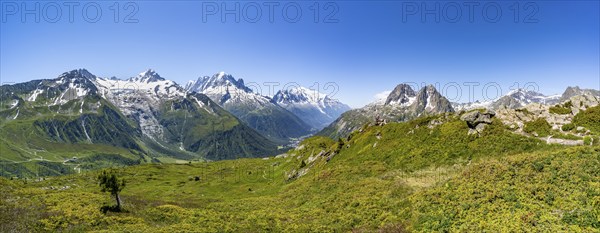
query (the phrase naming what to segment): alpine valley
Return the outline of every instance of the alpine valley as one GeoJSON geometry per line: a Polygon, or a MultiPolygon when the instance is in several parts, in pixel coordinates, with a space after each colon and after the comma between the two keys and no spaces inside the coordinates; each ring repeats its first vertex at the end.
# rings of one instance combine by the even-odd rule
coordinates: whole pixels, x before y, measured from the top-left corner
{"type": "Polygon", "coordinates": [[[217,160],[276,155],[291,142],[315,132],[331,122],[349,107],[326,96],[318,97],[299,92],[275,99],[257,94],[245,86],[242,79],[236,80],[230,75],[221,72],[211,77],[206,76],[190,82],[184,87],[162,77],[156,72],[150,69],[128,79],[106,78],[98,77],[83,69],[66,72],[54,79],[37,80],[0,87],[0,162],[4,163],[3,175],[29,176],[43,176],[73,173],[78,171],[118,165],[131,165],[154,162],[171,162],[197,160],[217,160]]]}
{"type": "Polygon", "coordinates": [[[292,138],[298,138],[306,135],[310,133],[310,126],[293,113],[278,105],[271,102],[270,98],[259,94],[244,85],[243,79],[236,80],[233,76],[221,72],[210,77],[205,76],[190,82],[186,86],[186,90],[201,93],[206,95],[225,109],[253,128],[273,141],[281,142],[285,142],[292,138]]]}
{"type": "Polygon", "coordinates": [[[406,84],[398,84],[387,97],[354,110],[334,98],[300,86],[279,91],[272,96],[264,96],[247,86],[244,81],[223,72],[199,78],[181,86],[150,69],[130,79],[99,78],[82,68],[64,73],[56,78],[0,86],[0,232],[413,232],[600,232],[600,90],[569,87],[560,95],[547,95],[519,88],[491,101],[453,104],[432,85],[414,89],[406,84]],[[111,182],[123,184],[116,192],[117,208],[113,205],[115,198],[97,187],[108,172],[112,174],[111,182]]]}

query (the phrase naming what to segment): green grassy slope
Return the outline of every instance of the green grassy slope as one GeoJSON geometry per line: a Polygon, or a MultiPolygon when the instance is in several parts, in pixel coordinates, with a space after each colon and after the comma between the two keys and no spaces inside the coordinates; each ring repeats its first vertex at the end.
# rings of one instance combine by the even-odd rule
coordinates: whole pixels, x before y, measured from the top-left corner
{"type": "Polygon", "coordinates": [[[248,157],[260,157],[277,154],[277,145],[239,121],[240,120],[211,101],[207,96],[194,93],[181,100],[170,100],[163,103],[155,110],[160,124],[164,129],[163,139],[167,145],[171,145],[171,151],[161,152],[168,156],[188,160],[202,158],[211,160],[232,159],[248,157]],[[191,153],[181,155],[173,154],[172,150],[180,153],[182,148],[191,153]],[[202,104],[202,106],[197,105],[195,100],[202,104]]]}
{"type": "Polygon", "coordinates": [[[241,104],[225,104],[224,107],[243,122],[244,122],[250,127],[256,130],[270,140],[278,143],[285,144],[292,138],[296,138],[310,134],[310,126],[295,115],[284,108],[273,105],[267,105],[267,107],[244,106],[241,104]]]}
{"type": "Polygon", "coordinates": [[[516,231],[561,232],[596,232],[600,230],[600,161],[600,148],[571,148],[548,153],[531,153],[491,160],[470,167],[444,184],[432,188],[410,197],[414,212],[412,218],[415,230],[428,232],[447,230],[465,232],[493,231],[497,232],[516,231]]]}
{"type": "Polygon", "coordinates": [[[497,121],[488,127],[481,136],[467,136],[466,123],[451,115],[447,117],[428,117],[409,122],[364,128],[345,139],[336,141],[323,137],[309,138],[283,156],[267,159],[247,159],[191,164],[149,164],[122,168],[117,171],[128,183],[122,194],[126,212],[102,214],[100,207],[114,203],[110,196],[100,193],[94,178],[97,172],[57,177],[38,182],[0,180],[0,232],[14,229],[57,231],[82,231],[211,232],[234,231],[242,232],[283,231],[301,232],[372,231],[379,229],[390,232],[415,231],[502,231],[508,229],[518,231],[595,231],[599,230],[600,208],[600,148],[596,146],[567,147],[546,145],[542,141],[513,134],[497,121]]]}
{"type": "Polygon", "coordinates": [[[588,108],[588,109],[579,113],[574,117],[573,122],[576,126],[582,126],[586,128],[599,135],[600,135],[600,105],[597,106],[588,108]]]}
{"type": "MultiPolygon", "coordinates": [[[[92,93],[81,98],[67,90],[64,95],[73,95],[62,104],[55,104],[54,98],[62,95],[66,84],[57,85],[51,80],[41,80],[20,84],[0,86],[0,176],[34,177],[67,174],[83,170],[114,166],[126,166],[157,161],[157,158],[172,158],[188,160],[209,160],[232,159],[243,157],[257,157],[273,155],[278,152],[277,145],[243,124],[235,117],[211,101],[207,96],[192,93],[184,98],[161,102],[153,110],[159,121],[159,128],[165,133],[157,139],[144,136],[134,113],[131,118],[125,117],[119,109],[96,93],[96,86],[88,84],[92,93]],[[45,90],[33,101],[25,101],[34,89],[45,90]],[[75,157],[76,161],[65,162],[75,157]]],[[[80,82],[90,82],[86,79],[79,78],[80,82]]]]}
{"type": "MultiPolygon", "coordinates": [[[[62,111],[77,112],[72,114],[65,113],[55,114],[50,108],[22,107],[18,119],[10,120],[0,120],[0,175],[8,177],[12,176],[29,177],[67,174],[76,172],[75,168],[94,168],[138,164],[146,160],[144,153],[136,138],[136,133],[141,133],[134,126],[111,105],[102,99],[90,97],[80,100],[73,100],[62,106],[62,111]],[[77,164],[64,162],[74,157],[81,159],[77,164]],[[111,154],[112,158],[102,159],[97,155],[111,154]],[[70,110],[69,106],[76,106],[77,111],[70,110]],[[82,159],[92,155],[95,159],[82,159]],[[32,113],[27,116],[21,114],[32,113]]],[[[7,110],[0,112],[6,114],[7,110]]]]}

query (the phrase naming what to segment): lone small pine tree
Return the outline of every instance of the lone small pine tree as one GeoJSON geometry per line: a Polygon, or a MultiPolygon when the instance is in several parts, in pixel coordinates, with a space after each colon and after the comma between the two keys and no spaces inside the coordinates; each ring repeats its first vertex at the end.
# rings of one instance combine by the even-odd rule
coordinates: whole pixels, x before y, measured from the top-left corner
{"type": "Polygon", "coordinates": [[[113,172],[108,172],[106,170],[102,171],[98,177],[99,185],[101,187],[101,191],[104,192],[108,192],[115,197],[117,203],[116,210],[119,211],[121,210],[121,203],[120,199],[119,194],[125,186],[125,184],[126,184],[124,179],[118,179],[117,175],[113,172]]]}
{"type": "Polygon", "coordinates": [[[343,140],[341,139],[343,138],[338,138],[337,146],[336,146],[334,151],[336,154],[340,152],[344,145],[345,144],[343,140]]]}

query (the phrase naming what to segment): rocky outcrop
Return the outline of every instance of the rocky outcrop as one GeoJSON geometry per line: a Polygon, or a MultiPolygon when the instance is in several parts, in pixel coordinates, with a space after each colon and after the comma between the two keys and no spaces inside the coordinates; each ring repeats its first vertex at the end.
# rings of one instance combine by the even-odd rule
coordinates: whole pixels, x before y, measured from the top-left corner
{"type": "MultiPolygon", "coordinates": [[[[496,117],[502,121],[506,125],[517,133],[523,132],[523,127],[526,122],[534,121],[539,118],[543,118],[552,126],[552,130],[563,132],[561,129],[564,125],[572,123],[574,116],[581,111],[591,107],[597,106],[600,102],[600,98],[587,94],[582,95],[571,96],[568,100],[559,104],[561,106],[571,108],[571,113],[567,114],[559,114],[551,112],[550,108],[557,105],[546,105],[538,103],[533,103],[529,104],[524,107],[516,109],[501,108],[496,110],[496,117]]],[[[575,136],[581,136],[586,135],[583,133],[579,133],[575,136]]]]}
{"type": "Polygon", "coordinates": [[[474,111],[466,113],[461,116],[461,120],[465,121],[468,125],[469,129],[468,135],[476,134],[480,134],[485,129],[486,125],[488,125],[492,123],[492,119],[495,115],[496,113],[494,111],[490,110],[486,110],[482,112],[478,111],[474,111]]]}
{"type": "Polygon", "coordinates": [[[584,141],[582,140],[573,140],[563,139],[553,138],[550,136],[546,139],[546,143],[549,144],[557,144],[571,146],[584,145],[584,141]]]}
{"type": "Polygon", "coordinates": [[[570,97],[568,100],[572,103],[571,105],[572,114],[575,115],[581,111],[581,110],[585,110],[590,107],[597,106],[600,102],[600,97],[591,95],[589,94],[585,94],[583,95],[579,95],[570,97]]]}

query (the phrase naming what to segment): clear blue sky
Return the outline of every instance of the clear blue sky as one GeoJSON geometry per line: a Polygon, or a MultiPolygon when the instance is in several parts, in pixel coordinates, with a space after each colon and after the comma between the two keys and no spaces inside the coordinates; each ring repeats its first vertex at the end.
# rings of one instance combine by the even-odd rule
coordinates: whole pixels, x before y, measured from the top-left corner
{"type": "MultiPolygon", "coordinates": [[[[249,82],[278,82],[282,84],[295,82],[308,87],[318,81],[322,92],[329,93],[322,87],[328,82],[335,82],[340,87],[335,97],[354,107],[359,107],[372,101],[375,94],[392,89],[401,82],[459,84],[463,92],[459,99],[453,88],[447,89],[447,95],[465,102],[468,98],[466,82],[480,82],[475,89],[475,99],[482,99],[482,86],[495,81],[506,92],[517,83],[522,86],[529,82],[535,82],[543,94],[559,94],[569,85],[600,89],[600,23],[598,1],[537,1],[533,6],[520,2],[518,23],[514,23],[515,1],[498,1],[502,12],[496,23],[485,21],[495,19],[496,5],[488,6],[484,13],[484,2],[473,8],[473,21],[469,20],[469,7],[462,1],[454,1],[459,5],[450,5],[445,1],[424,2],[430,10],[440,3],[438,14],[427,14],[422,22],[422,3],[405,1],[362,1],[338,2],[331,6],[319,1],[319,22],[315,23],[314,1],[298,1],[303,13],[295,24],[287,21],[295,18],[295,6],[287,5],[287,18],[282,17],[285,1],[274,7],[273,23],[269,18],[269,7],[260,2],[261,14],[257,22],[251,22],[256,15],[256,5],[251,2],[228,2],[224,5],[230,9],[240,4],[240,23],[235,22],[235,15],[225,15],[227,21],[221,22],[222,4],[213,2],[203,2],[187,1],[170,2],[164,1],[136,2],[138,10],[134,17],[139,23],[123,23],[124,19],[134,8],[120,1],[118,23],[114,22],[113,0],[98,2],[103,12],[96,23],[86,22],[95,18],[95,7],[87,5],[87,19],[81,12],[86,2],[74,7],[73,23],[69,22],[69,7],[60,2],[40,2],[40,23],[35,22],[35,14],[25,15],[25,23],[21,18],[23,4],[3,1],[0,35],[1,82],[5,83],[55,77],[70,69],[85,68],[99,76],[130,77],[148,68],[154,69],[164,77],[184,84],[189,80],[223,71],[249,82]],[[333,12],[333,23],[324,23],[325,17],[333,12]],[[461,17],[455,23],[456,6],[460,7],[461,17]],[[219,13],[205,14],[215,6],[219,13]],[[56,6],[61,7],[61,16],[56,15],[56,6]],[[440,23],[435,22],[436,15],[440,17],[440,23]]],[[[25,2],[27,9],[35,9],[35,2],[25,2]]],[[[488,90],[492,97],[497,96],[493,88],[488,90]]],[[[263,85],[263,94],[268,94],[267,87],[263,85]]]]}

